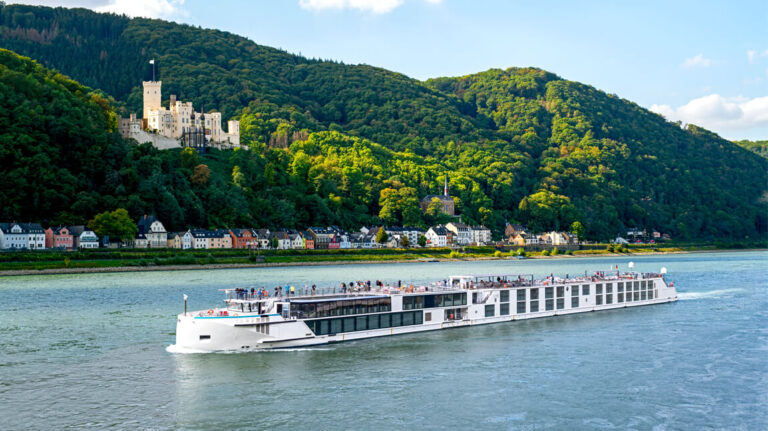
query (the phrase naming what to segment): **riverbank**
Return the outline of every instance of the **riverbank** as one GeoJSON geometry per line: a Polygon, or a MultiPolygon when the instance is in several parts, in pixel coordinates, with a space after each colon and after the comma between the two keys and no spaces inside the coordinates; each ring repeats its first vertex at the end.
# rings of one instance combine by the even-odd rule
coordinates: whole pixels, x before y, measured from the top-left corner
{"type": "MultiPolygon", "coordinates": [[[[476,253],[464,255],[458,253],[452,257],[432,256],[424,256],[424,254],[415,254],[405,257],[401,255],[377,255],[375,259],[337,259],[342,256],[326,256],[328,260],[323,260],[321,256],[290,256],[272,261],[241,263],[205,263],[170,265],[119,265],[119,261],[113,266],[88,266],[89,262],[77,262],[83,266],[31,269],[0,269],[0,277],[37,275],[104,273],[170,271],[205,270],[255,268],[274,267],[315,266],[362,264],[408,263],[473,261],[490,260],[517,260],[521,258],[512,253],[504,253],[500,256],[494,255],[481,256],[476,253]],[[303,257],[312,259],[301,259],[303,257]]],[[[669,248],[662,250],[650,251],[646,250],[623,253],[604,250],[583,250],[567,254],[548,255],[536,254],[529,254],[523,259],[565,259],[603,257],[607,258],[616,257],[678,254],[750,251],[761,251],[766,249],[762,248],[740,249],[718,249],[714,248],[700,249],[669,248]]]]}

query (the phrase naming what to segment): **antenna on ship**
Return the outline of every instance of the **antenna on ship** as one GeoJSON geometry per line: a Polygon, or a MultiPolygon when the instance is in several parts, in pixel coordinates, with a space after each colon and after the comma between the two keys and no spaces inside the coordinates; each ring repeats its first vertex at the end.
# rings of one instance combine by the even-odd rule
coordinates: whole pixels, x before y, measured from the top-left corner
{"type": "Polygon", "coordinates": [[[183,294],[184,304],[184,313],[185,317],[187,313],[187,304],[188,296],[187,294],[183,294]]]}

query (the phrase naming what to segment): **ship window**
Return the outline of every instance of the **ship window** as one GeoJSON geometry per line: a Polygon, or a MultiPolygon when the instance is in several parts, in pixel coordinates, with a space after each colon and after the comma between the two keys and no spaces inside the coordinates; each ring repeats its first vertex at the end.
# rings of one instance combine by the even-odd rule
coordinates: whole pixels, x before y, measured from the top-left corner
{"type": "Polygon", "coordinates": [[[557,298],[557,309],[564,309],[564,299],[562,298],[557,298]]]}
{"type": "Polygon", "coordinates": [[[537,288],[534,288],[530,289],[530,299],[533,300],[538,300],[539,296],[539,289],[537,288]]]}
{"type": "Polygon", "coordinates": [[[518,301],[517,304],[516,313],[519,314],[524,314],[526,311],[526,302],[524,301],[518,301]]]}
{"type": "Polygon", "coordinates": [[[414,319],[413,312],[409,312],[405,313],[402,313],[402,322],[403,326],[409,326],[414,324],[414,319]]]}
{"type": "Polygon", "coordinates": [[[617,294],[617,302],[619,303],[624,302],[624,294],[620,292],[620,293],[617,294]]]}
{"type": "Polygon", "coordinates": [[[367,317],[367,323],[368,329],[378,329],[379,327],[379,315],[370,315],[368,316],[367,317]]]}
{"type": "Polygon", "coordinates": [[[648,299],[654,299],[654,297],[655,291],[653,290],[649,290],[648,295],[649,295],[648,299]]]}
{"type": "Polygon", "coordinates": [[[390,315],[392,321],[391,326],[393,327],[397,327],[402,326],[402,317],[400,313],[395,313],[390,315]]]}
{"type": "Polygon", "coordinates": [[[634,287],[634,291],[638,291],[639,289],[639,282],[637,281],[635,281],[633,285],[634,287]]]}
{"type": "Polygon", "coordinates": [[[596,295],[602,295],[603,291],[603,285],[601,284],[596,284],[596,295]]]}
{"type": "Polygon", "coordinates": [[[538,299],[534,299],[536,300],[531,300],[529,306],[530,312],[538,312],[539,310],[539,303],[538,299]]]}
{"type": "Polygon", "coordinates": [[[509,290],[503,290],[499,292],[500,294],[500,302],[509,302],[510,297],[510,293],[509,290]]]}
{"type": "Polygon", "coordinates": [[[495,314],[495,304],[485,305],[485,317],[493,317],[495,314]]]}
{"type": "Polygon", "coordinates": [[[204,340],[210,340],[211,338],[211,336],[209,335],[200,335],[199,338],[201,341],[204,340]]]}
{"type": "Polygon", "coordinates": [[[554,291],[553,287],[546,287],[545,290],[545,298],[548,299],[549,299],[553,298],[554,292],[554,291]]]}
{"type": "Polygon", "coordinates": [[[545,304],[545,310],[548,311],[553,310],[554,308],[554,300],[552,299],[546,299],[545,304]]]}
{"type": "Polygon", "coordinates": [[[647,287],[646,281],[644,280],[642,281],[641,282],[641,289],[645,290],[647,287]]]}
{"type": "Polygon", "coordinates": [[[557,289],[557,297],[559,298],[564,296],[564,286],[558,286],[557,289]]]}
{"type": "Polygon", "coordinates": [[[634,291],[633,297],[633,301],[638,301],[640,299],[639,296],[640,293],[636,291],[635,293],[634,291]]]}
{"type": "Polygon", "coordinates": [[[596,295],[596,305],[602,305],[603,303],[603,296],[601,295],[596,295]]]}
{"type": "Polygon", "coordinates": [[[454,305],[456,306],[460,305],[464,305],[466,304],[465,300],[466,296],[464,293],[456,293],[452,296],[454,296],[454,305]]]}
{"type": "Polygon", "coordinates": [[[343,332],[342,327],[342,319],[340,318],[335,318],[337,319],[332,319],[330,323],[330,333],[334,334],[343,332]]]}
{"type": "Polygon", "coordinates": [[[526,297],[526,293],[525,289],[518,289],[517,292],[517,300],[520,301],[525,301],[526,297]]]}
{"type": "Polygon", "coordinates": [[[353,317],[347,317],[342,319],[343,321],[343,332],[351,332],[355,331],[355,318],[353,317]]]}
{"type": "Polygon", "coordinates": [[[646,300],[647,298],[647,291],[642,291],[641,294],[641,300],[646,300]]]}
{"type": "Polygon", "coordinates": [[[424,317],[425,321],[429,321],[428,322],[432,320],[431,318],[432,316],[431,312],[425,312],[424,317]]]}
{"type": "Polygon", "coordinates": [[[380,315],[380,327],[383,328],[387,328],[392,326],[391,323],[391,314],[384,314],[380,315]]]}
{"type": "Polygon", "coordinates": [[[623,282],[619,282],[617,285],[618,292],[620,293],[624,291],[624,284],[623,282]]]}
{"type": "Polygon", "coordinates": [[[342,301],[343,306],[342,311],[342,315],[349,315],[354,314],[354,301],[342,301]]]}
{"type": "Polygon", "coordinates": [[[577,285],[573,286],[571,286],[571,294],[572,298],[578,298],[579,294],[579,286],[577,285]]]}
{"type": "Polygon", "coordinates": [[[653,280],[649,280],[647,286],[649,290],[652,290],[654,287],[654,282],[653,280]]]}
{"type": "Polygon", "coordinates": [[[613,297],[611,293],[606,293],[605,298],[606,304],[612,304],[613,302],[613,297]]]}
{"type": "Polygon", "coordinates": [[[323,320],[319,321],[319,335],[324,335],[330,333],[330,320],[323,320]]]}
{"type": "Polygon", "coordinates": [[[500,309],[499,314],[503,316],[504,315],[509,315],[510,311],[508,302],[503,304],[500,304],[500,309]]]}
{"type": "Polygon", "coordinates": [[[368,329],[367,323],[368,319],[368,316],[358,316],[360,317],[356,317],[355,328],[357,331],[366,330],[368,329]]]}
{"type": "Polygon", "coordinates": [[[419,325],[423,323],[423,314],[421,311],[417,311],[413,313],[414,317],[414,324],[415,324],[419,325]]]}
{"type": "Polygon", "coordinates": [[[572,296],[571,301],[571,308],[578,308],[579,306],[579,296],[572,296]]]}
{"type": "Polygon", "coordinates": [[[367,305],[365,300],[356,300],[355,303],[355,314],[365,314],[367,311],[367,305]]]}
{"type": "Polygon", "coordinates": [[[582,295],[589,295],[590,293],[589,285],[582,285],[582,295]]]}

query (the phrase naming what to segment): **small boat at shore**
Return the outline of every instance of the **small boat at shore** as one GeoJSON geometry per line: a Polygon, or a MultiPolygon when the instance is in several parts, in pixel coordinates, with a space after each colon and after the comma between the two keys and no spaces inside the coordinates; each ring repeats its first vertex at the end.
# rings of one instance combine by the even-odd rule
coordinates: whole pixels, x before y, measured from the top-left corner
{"type": "Polygon", "coordinates": [[[674,285],[665,281],[666,268],[659,273],[617,272],[610,273],[598,272],[588,276],[559,278],[551,276],[538,280],[531,275],[458,275],[424,285],[393,285],[362,283],[340,291],[296,295],[290,294],[266,295],[264,290],[225,289],[224,306],[189,312],[185,312],[177,316],[176,341],[172,351],[200,352],[237,351],[303,347],[385,336],[605,310],[625,308],[672,302],[678,299],[674,285]]]}

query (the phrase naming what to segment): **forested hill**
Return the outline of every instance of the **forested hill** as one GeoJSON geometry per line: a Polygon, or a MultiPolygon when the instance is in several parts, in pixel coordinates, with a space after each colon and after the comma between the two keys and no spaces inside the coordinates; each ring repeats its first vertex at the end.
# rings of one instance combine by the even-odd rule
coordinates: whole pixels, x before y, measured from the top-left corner
{"type": "MultiPolygon", "coordinates": [[[[230,33],[153,20],[128,18],[82,10],[11,5],[0,8],[0,46],[33,58],[111,96],[131,110],[140,111],[140,81],[152,77],[148,59],[155,58],[166,99],[171,92],[198,105],[220,108],[225,118],[239,117],[244,141],[256,151],[247,178],[226,172],[240,165],[210,163],[225,184],[216,189],[226,194],[242,193],[242,202],[231,208],[203,208],[197,211],[195,223],[217,224],[250,221],[288,225],[318,221],[351,226],[360,222],[427,223],[432,220],[413,211],[418,197],[440,190],[443,172],[450,176],[451,190],[466,221],[489,224],[498,231],[506,220],[528,223],[534,229],[567,229],[575,220],[584,223],[591,238],[607,239],[631,225],[660,230],[684,238],[765,236],[768,231],[767,203],[768,161],[705,130],[690,125],[686,130],[628,101],[535,68],[495,70],[458,78],[441,78],[422,82],[379,68],[312,60],[260,45],[230,33]]],[[[164,189],[176,197],[173,183],[164,189]]],[[[185,199],[177,199],[186,214],[185,199]]]]}

